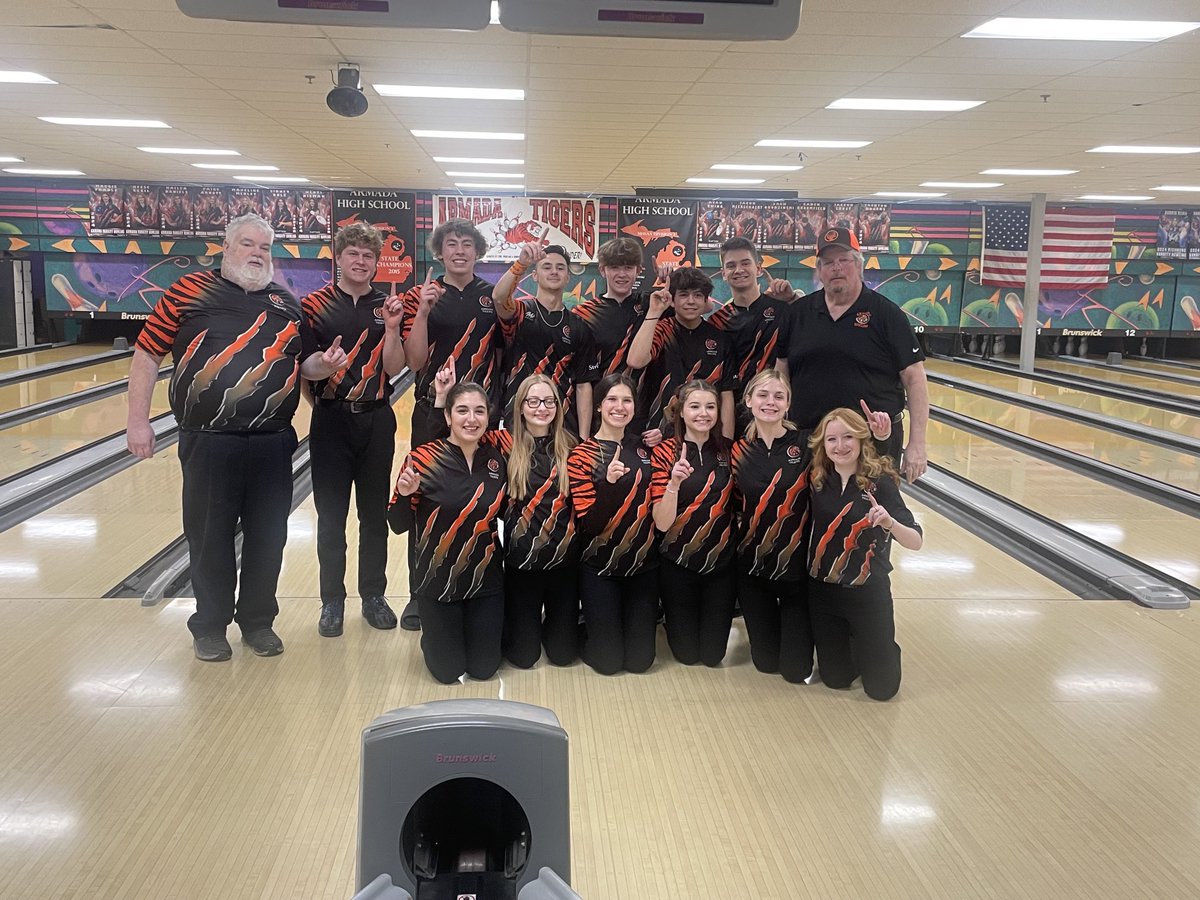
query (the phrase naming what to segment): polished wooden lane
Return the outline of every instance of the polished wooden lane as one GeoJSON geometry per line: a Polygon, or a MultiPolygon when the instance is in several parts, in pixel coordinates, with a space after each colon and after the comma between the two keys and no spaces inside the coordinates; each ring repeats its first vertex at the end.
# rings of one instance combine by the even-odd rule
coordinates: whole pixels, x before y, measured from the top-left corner
{"type": "Polygon", "coordinates": [[[1149,373],[1159,373],[1173,375],[1181,375],[1187,377],[1200,378],[1200,359],[1182,360],[1192,367],[1175,365],[1168,361],[1162,361],[1147,359],[1136,359],[1124,356],[1121,364],[1129,367],[1145,370],[1149,373]]]}
{"type": "Polygon", "coordinates": [[[930,422],[928,440],[929,459],[978,484],[1189,583],[1200,586],[1200,520],[1016,450],[938,422],[930,422]]]}
{"type": "Polygon", "coordinates": [[[1061,417],[1033,410],[931,382],[929,389],[932,404],[1006,429],[1025,436],[1200,494],[1200,459],[1194,454],[1173,450],[1061,417]]]}
{"type": "Polygon", "coordinates": [[[121,380],[128,377],[130,365],[128,359],[120,359],[59,373],[52,374],[6,386],[0,387],[0,414],[41,402],[60,398],[78,391],[121,380]]]}
{"type": "Polygon", "coordinates": [[[1200,439],[1200,417],[1171,412],[1149,405],[1118,400],[1091,393],[1084,388],[1074,389],[1047,384],[1017,375],[944,360],[928,360],[927,365],[930,372],[1059,403],[1162,430],[1200,439]]]}
{"type": "Polygon", "coordinates": [[[435,699],[504,696],[554,709],[571,738],[573,882],[588,900],[672,900],[679,897],[869,900],[1184,898],[1200,896],[1200,790],[1188,761],[1200,755],[1198,613],[1153,612],[1116,602],[969,601],[944,597],[897,602],[898,637],[904,649],[905,680],[898,697],[887,705],[815,685],[793,686],[753,671],[739,622],[724,666],[714,670],[679,667],[660,642],[660,658],[648,675],[601,678],[581,666],[502,671],[493,681],[440,687],[423,672],[416,634],[351,629],[339,640],[319,639],[306,609],[287,603],[279,621],[288,649],[279,659],[256,659],[235,642],[235,660],[218,666],[194,661],[184,627],[189,603],[144,610],[134,601],[7,601],[0,604],[0,677],[7,688],[0,740],[0,895],[11,900],[57,897],[162,900],[347,898],[353,893],[361,728],[386,710],[435,699]]]}
{"type": "MultiPolygon", "coordinates": [[[[0,372],[11,372],[102,353],[112,349],[112,344],[73,344],[65,347],[55,347],[7,357],[0,357],[0,372]]],[[[128,368],[128,358],[125,362],[128,368]]]]}
{"type": "MultiPolygon", "coordinates": [[[[181,477],[175,444],[148,460],[140,462],[32,518],[0,534],[0,598],[23,597],[63,598],[101,596],[181,533],[181,477]]],[[[308,433],[309,409],[303,403],[295,419],[297,434],[302,438],[308,433]]]]}
{"type": "MultiPolygon", "coordinates": [[[[0,429],[0,478],[5,478],[125,429],[128,411],[128,393],[120,393],[5,429],[0,429]]],[[[156,383],[152,398],[151,417],[170,412],[167,380],[156,383]]]]}
{"type": "Polygon", "coordinates": [[[1086,377],[1101,380],[1133,391],[1150,390],[1173,395],[1186,400],[1200,400],[1200,384],[1192,385],[1167,379],[1156,378],[1153,373],[1136,374],[1059,359],[1039,358],[1036,362],[1036,369],[1052,373],[1086,377]]]}

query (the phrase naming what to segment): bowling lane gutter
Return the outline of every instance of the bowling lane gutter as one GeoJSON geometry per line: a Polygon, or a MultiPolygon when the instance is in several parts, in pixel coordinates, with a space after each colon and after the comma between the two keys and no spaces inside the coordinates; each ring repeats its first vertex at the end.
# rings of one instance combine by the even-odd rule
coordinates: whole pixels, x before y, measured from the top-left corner
{"type": "Polygon", "coordinates": [[[1169,449],[1200,455],[1200,442],[1196,439],[1058,403],[969,381],[958,377],[927,371],[928,381],[961,390],[1101,428],[1140,440],[1154,443],[1169,449]]]}
{"type": "MultiPolygon", "coordinates": [[[[72,393],[59,397],[22,407],[0,415],[0,430],[22,424],[127,391],[128,387],[128,377],[72,393]]],[[[170,376],[174,370],[173,365],[160,370],[159,380],[170,376]]]]}
{"type": "Polygon", "coordinates": [[[1059,523],[963,477],[938,464],[930,463],[926,474],[914,484],[903,484],[903,490],[930,508],[1076,594],[1083,600],[1128,600],[1154,609],[1180,609],[1189,607],[1192,599],[1200,599],[1200,589],[1064,526],[1059,523]]]}
{"type": "MultiPolygon", "coordinates": [[[[1200,364],[1194,364],[1179,360],[1160,358],[1129,354],[1128,358],[1149,362],[1160,363],[1186,370],[1195,371],[1200,371],[1200,364]]],[[[1144,370],[1135,370],[1140,372],[1144,370]]]]}
{"type": "Polygon", "coordinates": [[[1186,375],[1181,373],[1173,373],[1151,370],[1116,364],[1110,364],[1083,357],[1066,355],[1061,355],[1053,358],[1060,360],[1086,366],[1093,368],[1121,373],[1154,380],[1160,380],[1196,386],[1200,386],[1200,377],[1186,375]]]}
{"type": "MultiPolygon", "coordinates": [[[[104,598],[140,597],[142,607],[154,607],[168,597],[182,596],[190,587],[190,559],[186,539],[181,533],[161,550],[104,594],[104,598]]],[[[293,497],[290,511],[295,511],[307,498],[311,492],[311,462],[308,437],[300,441],[293,456],[293,497]]],[[[390,402],[394,405],[415,380],[415,374],[406,368],[391,379],[392,391],[390,402]]],[[[239,525],[235,540],[236,554],[239,564],[241,557],[242,537],[239,525]]]]}
{"type": "Polygon", "coordinates": [[[0,375],[0,387],[31,380],[44,376],[86,367],[100,363],[131,357],[133,350],[120,350],[118,351],[109,351],[89,356],[47,364],[0,375]]]}
{"type": "Polygon", "coordinates": [[[1133,390],[1117,387],[1108,382],[1083,376],[1070,376],[1041,372],[1029,373],[1021,371],[1018,366],[1008,362],[985,361],[976,358],[959,356],[947,357],[938,355],[933,358],[1034,380],[1053,385],[1097,394],[1128,402],[1158,407],[1173,412],[1200,417],[1200,403],[1185,401],[1176,396],[1147,389],[1133,390]]]}
{"type": "MultiPolygon", "coordinates": [[[[137,460],[128,452],[126,432],[123,430],[71,452],[59,456],[0,481],[0,532],[56,505],[134,464],[137,460]]],[[[172,414],[166,413],[151,420],[158,450],[178,440],[178,427],[172,414]]]]}
{"type": "Polygon", "coordinates": [[[1071,451],[942,407],[931,406],[931,418],[957,428],[986,438],[1062,467],[1070,469],[1133,494],[1158,503],[1185,514],[1200,518],[1200,496],[1171,484],[1071,451]]]}
{"type": "Polygon", "coordinates": [[[5,358],[64,346],[68,346],[71,342],[60,342],[58,343],[41,343],[23,347],[16,347],[3,350],[0,350],[0,358],[5,358]]]}

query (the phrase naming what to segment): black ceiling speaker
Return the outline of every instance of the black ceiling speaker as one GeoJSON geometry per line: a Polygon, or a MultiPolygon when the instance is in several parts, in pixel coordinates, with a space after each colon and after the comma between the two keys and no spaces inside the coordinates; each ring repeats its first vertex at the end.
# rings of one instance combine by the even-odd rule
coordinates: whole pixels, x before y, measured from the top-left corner
{"type": "Polygon", "coordinates": [[[368,102],[362,89],[359,66],[351,64],[340,64],[337,71],[337,86],[332,89],[327,96],[327,105],[335,113],[344,117],[355,117],[363,115],[367,111],[368,102]]]}

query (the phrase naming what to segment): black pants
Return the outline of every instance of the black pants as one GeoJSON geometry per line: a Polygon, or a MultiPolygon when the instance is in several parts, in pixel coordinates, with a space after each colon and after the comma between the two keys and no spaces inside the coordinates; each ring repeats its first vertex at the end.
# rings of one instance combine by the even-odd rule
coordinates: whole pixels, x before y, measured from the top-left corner
{"type": "Polygon", "coordinates": [[[889,582],[847,588],[810,579],[809,585],[811,614],[821,681],[831,688],[847,688],[860,673],[865,694],[876,700],[887,701],[897,693],[901,680],[901,651],[895,640],[894,611],[889,582]]]}
{"type": "Polygon", "coordinates": [[[421,648],[427,668],[437,681],[446,684],[454,683],[464,674],[479,680],[489,679],[496,673],[501,661],[501,635],[504,612],[504,599],[500,592],[445,603],[423,597],[416,598],[422,623],[421,648]]]}
{"type": "Polygon", "coordinates": [[[650,569],[631,576],[604,576],[584,565],[580,571],[580,596],[587,636],[582,655],[585,662],[598,673],[609,675],[624,671],[639,673],[647,671],[654,663],[658,597],[658,577],[656,569],[650,569]]]}
{"type": "Polygon", "coordinates": [[[236,621],[244,633],[271,626],[278,612],[276,592],[292,499],[292,455],[298,443],[295,433],[290,427],[282,431],[265,433],[180,432],[178,451],[183,475],[183,525],[189,548],[192,582],[196,599],[196,612],[188,620],[189,629],[195,637],[223,635],[230,622],[236,621]],[[240,583],[235,553],[235,531],[240,522],[243,537],[240,583]]]}
{"type": "Polygon", "coordinates": [[[752,662],[761,673],[780,674],[790,683],[803,683],[812,673],[814,648],[805,580],[791,581],[769,579],[737,571],[737,594],[748,633],[752,662]]]}
{"type": "Polygon", "coordinates": [[[735,601],[735,573],[731,566],[711,573],[699,574],[665,560],[659,563],[659,588],[665,614],[665,628],[670,648],[677,661],[686,665],[701,663],[710,667],[718,666],[724,658],[732,623],[735,601]]]}
{"type": "Polygon", "coordinates": [[[414,402],[410,423],[410,449],[414,449],[434,439],[436,432],[434,415],[444,415],[443,411],[434,408],[431,400],[427,398],[417,398],[414,402]]]}
{"type": "Polygon", "coordinates": [[[336,405],[323,405],[319,399],[313,411],[310,433],[313,496],[317,512],[317,550],[320,572],[320,591],[322,602],[345,601],[346,523],[353,485],[359,525],[358,558],[358,591],[362,598],[385,595],[387,586],[386,574],[388,529],[386,516],[389,498],[396,425],[394,411],[386,403],[372,410],[356,414],[336,405]]]}
{"type": "Polygon", "coordinates": [[[578,659],[579,574],[577,566],[566,564],[548,571],[536,572],[509,568],[505,570],[505,605],[502,646],[504,658],[519,668],[530,668],[536,664],[544,646],[548,660],[558,666],[570,665],[578,659]]]}

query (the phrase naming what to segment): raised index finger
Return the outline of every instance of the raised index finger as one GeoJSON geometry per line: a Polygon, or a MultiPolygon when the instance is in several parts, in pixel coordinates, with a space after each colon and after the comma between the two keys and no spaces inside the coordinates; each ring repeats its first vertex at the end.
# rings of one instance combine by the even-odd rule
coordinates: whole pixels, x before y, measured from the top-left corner
{"type": "Polygon", "coordinates": [[[329,346],[328,351],[333,351],[337,350],[340,346],[341,342],[341,336],[339,333],[334,339],[329,346]]]}
{"type": "Polygon", "coordinates": [[[423,285],[428,285],[432,283],[433,277],[433,270],[432,266],[427,267],[426,278],[423,285]]]}
{"type": "Polygon", "coordinates": [[[864,399],[860,399],[860,404],[861,408],[870,422],[870,418],[874,415],[872,411],[864,399]]]}

